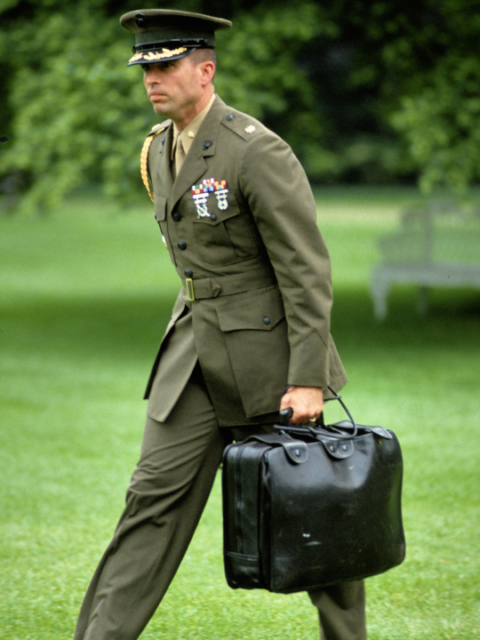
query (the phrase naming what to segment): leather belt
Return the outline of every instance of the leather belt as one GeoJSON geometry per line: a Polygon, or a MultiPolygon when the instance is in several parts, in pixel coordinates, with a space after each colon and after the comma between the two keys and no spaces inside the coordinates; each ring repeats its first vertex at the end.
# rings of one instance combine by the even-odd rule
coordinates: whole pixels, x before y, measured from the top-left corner
{"type": "Polygon", "coordinates": [[[232,275],[218,276],[214,278],[202,278],[198,279],[186,278],[184,284],[187,300],[191,302],[198,300],[219,297],[217,296],[239,293],[264,287],[273,285],[277,282],[273,272],[266,272],[264,268],[232,275]]]}

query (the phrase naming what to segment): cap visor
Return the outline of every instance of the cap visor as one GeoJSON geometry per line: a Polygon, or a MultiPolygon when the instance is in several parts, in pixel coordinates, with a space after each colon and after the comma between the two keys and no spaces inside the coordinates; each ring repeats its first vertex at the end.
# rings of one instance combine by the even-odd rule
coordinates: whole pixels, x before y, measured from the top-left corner
{"type": "Polygon", "coordinates": [[[128,62],[128,66],[139,64],[152,64],[160,62],[167,62],[177,60],[184,57],[194,50],[186,47],[178,47],[180,48],[172,49],[162,48],[157,50],[141,51],[134,54],[128,62]]]}

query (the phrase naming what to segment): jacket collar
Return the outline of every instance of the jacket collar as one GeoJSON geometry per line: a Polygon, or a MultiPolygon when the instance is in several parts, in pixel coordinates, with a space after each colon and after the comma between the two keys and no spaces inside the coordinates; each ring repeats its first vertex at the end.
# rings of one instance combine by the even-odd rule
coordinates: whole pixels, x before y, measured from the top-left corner
{"type": "MultiPolygon", "coordinates": [[[[220,123],[225,109],[225,104],[217,95],[215,100],[200,128],[187,155],[176,180],[173,184],[173,190],[168,213],[172,210],[183,194],[199,181],[207,171],[206,157],[214,156],[220,123]]],[[[161,171],[164,184],[171,185],[172,180],[169,163],[171,149],[173,125],[171,126],[167,137],[161,171]],[[168,173],[168,180],[165,180],[165,173],[168,173]]]]}
{"type": "Polygon", "coordinates": [[[160,134],[161,137],[163,135],[161,142],[160,152],[162,156],[159,166],[159,171],[161,182],[170,193],[173,186],[173,181],[170,166],[170,160],[173,141],[173,123],[170,124],[164,135],[160,134]]]}

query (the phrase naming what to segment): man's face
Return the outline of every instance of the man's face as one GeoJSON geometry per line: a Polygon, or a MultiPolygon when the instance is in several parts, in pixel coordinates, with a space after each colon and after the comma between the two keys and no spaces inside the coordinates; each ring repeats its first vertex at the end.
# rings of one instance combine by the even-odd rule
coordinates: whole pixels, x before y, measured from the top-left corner
{"type": "Polygon", "coordinates": [[[161,62],[142,66],[144,73],[144,84],[149,98],[156,113],[164,117],[169,118],[176,122],[185,118],[190,112],[195,110],[195,106],[199,101],[202,95],[201,73],[200,66],[195,64],[191,55],[172,62],[161,62]]]}

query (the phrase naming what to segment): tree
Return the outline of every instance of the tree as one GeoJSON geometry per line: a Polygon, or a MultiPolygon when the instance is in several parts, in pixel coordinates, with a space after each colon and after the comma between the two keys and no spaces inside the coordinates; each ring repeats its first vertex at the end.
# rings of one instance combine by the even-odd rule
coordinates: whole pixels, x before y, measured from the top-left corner
{"type": "MultiPolygon", "coordinates": [[[[291,143],[313,181],[389,181],[419,176],[421,186],[427,190],[440,182],[464,187],[480,177],[478,150],[480,139],[480,56],[477,45],[480,28],[480,0],[419,0],[413,5],[400,0],[326,0],[320,4],[312,0],[232,0],[172,0],[167,6],[233,18],[235,29],[218,34],[220,52],[217,91],[228,103],[261,119],[291,143]]],[[[11,140],[0,147],[0,175],[24,180],[22,209],[49,209],[71,190],[85,183],[99,182],[105,191],[125,201],[141,187],[138,171],[138,153],[146,133],[157,120],[144,95],[137,68],[126,68],[126,61],[133,37],[119,26],[118,19],[123,12],[139,7],[133,0],[0,0],[2,28],[0,35],[0,93],[7,98],[0,103],[1,132],[11,140]]],[[[145,0],[143,6],[162,6],[157,0],[145,0]]]]}
{"type": "MultiPolygon", "coordinates": [[[[115,6],[114,16],[108,3],[97,0],[85,0],[67,5],[53,0],[42,0],[41,5],[11,0],[10,10],[3,14],[12,27],[1,36],[2,60],[9,62],[9,103],[11,111],[10,132],[13,144],[0,160],[0,173],[18,172],[27,177],[30,186],[20,205],[25,210],[52,207],[69,191],[88,181],[99,181],[108,194],[127,198],[139,187],[138,154],[145,135],[156,121],[155,115],[148,105],[137,67],[127,68],[126,61],[133,39],[118,23],[119,14],[130,9],[129,2],[115,6]],[[33,13],[32,19],[24,20],[28,7],[33,13]]],[[[312,103],[312,93],[305,74],[295,68],[295,55],[302,45],[321,31],[318,6],[311,2],[302,2],[294,9],[275,10],[266,4],[236,15],[237,29],[227,38],[223,36],[218,89],[227,101],[263,119],[287,112],[295,95],[297,109],[290,121],[299,128],[312,103]]],[[[189,8],[206,11],[193,1],[189,8]]]]}
{"type": "Polygon", "coordinates": [[[352,25],[363,44],[358,48],[359,68],[366,78],[370,75],[370,84],[378,88],[384,121],[400,134],[402,143],[407,151],[410,166],[418,169],[422,190],[429,191],[437,184],[446,184],[463,189],[480,177],[479,151],[480,147],[480,55],[478,45],[480,33],[480,0],[423,0],[411,5],[396,0],[367,3],[357,0],[352,7],[352,25]]]}

